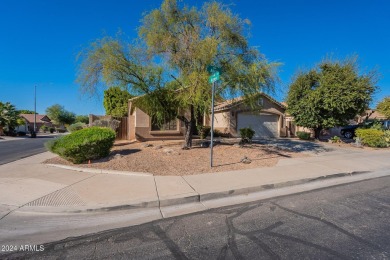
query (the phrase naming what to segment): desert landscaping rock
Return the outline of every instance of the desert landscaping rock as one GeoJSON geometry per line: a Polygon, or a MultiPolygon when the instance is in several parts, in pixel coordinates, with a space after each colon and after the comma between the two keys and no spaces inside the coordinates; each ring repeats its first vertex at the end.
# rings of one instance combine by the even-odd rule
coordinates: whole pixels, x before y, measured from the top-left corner
{"type": "Polygon", "coordinates": [[[163,146],[159,145],[158,145],[153,148],[156,150],[158,150],[163,148],[163,146]]]}
{"type": "Polygon", "coordinates": [[[249,164],[253,161],[252,160],[245,156],[244,156],[241,160],[240,162],[244,164],[249,164]]]}
{"type": "Polygon", "coordinates": [[[163,152],[167,154],[170,154],[174,152],[174,150],[170,148],[167,148],[163,149],[163,152]]]}
{"type": "Polygon", "coordinates": [[[123,157],[123,155],[119,154],[115,154],[113,157],[113,159],[119,159],[123,157]]]}
{"type": "Polygon", "coordinates": [[[206,173],[212,173],[216,174],[219,172],[239,170],[254,168],[275,166],[281,158],[307,157],[307,154],[282,150],[277,153],[265,145],[261,144],[252,144],[252,148],[229,145],[219,145],[214,148],[213,162],[215,167],[210,168],[210,149],[202,149],[198,146],[188,150],[181,150],[183,142],[181,139],[177,141],[149,141],[154,147],[163,146],[162,149],[147,149],[143,148],[144,143],[137,142],[120,146],[113,147],[110,157],[120,153],[123,156],[112,161],[105,158],[98,160],[91,160],[91,164],[86,163],[75,165],[59,157],[52,158],[45,162],[49,164],[58,164],[96,169],[151,173],[155,175],[176,176],[188,175],[206,173]],[[241,159],[249,154],[251,158],[251,163],[242,163],[241,159]]]}
{"type": "Polygon", "coordinates": [[[149,143],[146,143],[141,146],[145,148],[152,147],[153,147],[153,145],[149,143]]]}

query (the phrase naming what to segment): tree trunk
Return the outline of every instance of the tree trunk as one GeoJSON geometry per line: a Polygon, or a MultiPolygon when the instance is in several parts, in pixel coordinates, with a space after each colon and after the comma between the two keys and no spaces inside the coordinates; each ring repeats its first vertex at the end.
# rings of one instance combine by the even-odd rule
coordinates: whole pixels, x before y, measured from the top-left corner
{"type": "Polygon", "coordinates": [[[3,126],[0,126],[0,136],[3,136],[4,134],[3,130],[3,126]]]}
{"type": "Polygon", "coordinates": [[[185,126],[185,143],[183,147],[183,149],[190,149],[192,146],[192,141],[193,133],[195,126],[195,121],[194,108],[191,104],[190,109],[190,117],[189,121],[186,117],[182,116],[177,117],[182,121],[184,122],[185,126]]]}
{"type": "Polygon", "coordinates": [[[321,131],[322,129],[322,127],[318,127],[314,129],[315,137],[316,140],[319,140],[321,131]]]}

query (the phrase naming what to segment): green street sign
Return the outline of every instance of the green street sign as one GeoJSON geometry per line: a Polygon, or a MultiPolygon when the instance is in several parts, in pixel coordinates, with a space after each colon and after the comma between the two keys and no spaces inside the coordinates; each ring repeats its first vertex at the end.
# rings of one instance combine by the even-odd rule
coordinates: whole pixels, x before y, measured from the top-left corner
{"type": "Polygon", "coordinates": [[[220,75],[219,71],[217,71],[213,73],[209,78],[209,82],[212,83],[213,83],[219,80],[220,79],[220,75]]]}
{"type": "Polygon", "coordinates": [[[207,67],[207,71],[211,74],[215,74],[213,73],[218,72],[220,73],[221,71],[219,70],[221,69],[215,66],[210,65],[207,67]]]}

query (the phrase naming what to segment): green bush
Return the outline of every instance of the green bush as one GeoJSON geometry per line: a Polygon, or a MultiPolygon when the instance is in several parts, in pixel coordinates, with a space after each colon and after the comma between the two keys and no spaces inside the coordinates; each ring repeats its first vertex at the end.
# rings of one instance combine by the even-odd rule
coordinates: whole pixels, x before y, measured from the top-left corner
{"type": "Polygon", "coordinates": [[[49,130],[49,127],[45,125],[42,125],[40,129],[40,130],[44,132],[44,133],[49,130]]]}
{"type": "Polygon", "coordinates": [[[384,138],[388,146],[390,146],[390,130],[386,130],[385,132],[384,130],[384,138]]]}
{"type": "Polygon", "coordinates": [[[310,138],[310,136],[311,134],[307,132],[298,131],[296,134],[297,135],[299,139],[305,140],[309,140],[310,138]]]}
{"type": "Polygon", "coordinates": [[[251,142],[253,137],[255,133],[255,131],[249,127],[245,128],[243,128],[239,129],[240,134],[241,138],[241,142],[244,143],[249,143],[251,142]]]}
{"type": "Polygon", "coordinates": [[[330,138],[330,141],[333,143],[340,143],[341,142],[341,138],[337,136],[332,136],[334,137],[330,138]]]}
{"type": "Polygon", "coordinates": [[[222,132],[216,129],[214,129],[213,133],[213,137],[221,137],[223,135],[222,132]]]}
{"type": "Polygon", "coordinates": [[[56,131],[59,133],[63,133],[67,132],[67,130],[62,128],[56,128],[56,131]]]}
{"type": "Polygon", "coordinates": [[[86,124],[78,122],[78,123],[73,124],[68,126],[67,129],[68,131],[72,133],[73,132],[84,129],[85,127],[86,129],[86,124]]]}
{"type": "Polygon", "coordinates": [[[54,127],[50,127],[49,129],[50,133],[54,133],[55,129],[54,127]]]}
{"type": "Polygon", "coordinates": [[[205,139],[210,133],[211,131],[211,127],[207,126],[198,125],[197,127],[198,133],[201,139],[205,139]]]}
{"type": "Polygon", "coordinates": [[[357,129],[355,133],[357,137],[361,139],[362,144],[371,147],[387,147],[387,145],[385,137],[385,131],[383,131],[376,129],[357,129]]]}
{"type": "Polygon", "coordinates": [[[57,154],[63,158],[67,160],[77,164],[82,163],[88,160],[102,158],[108,156],[109,153],[114,143],[116,135],[112,129],[106,128],[94,127],[90,127],[92,128],[87,128],[74,132],[70,134],[46,143],[45,147],[52,152],[57,154]]]}

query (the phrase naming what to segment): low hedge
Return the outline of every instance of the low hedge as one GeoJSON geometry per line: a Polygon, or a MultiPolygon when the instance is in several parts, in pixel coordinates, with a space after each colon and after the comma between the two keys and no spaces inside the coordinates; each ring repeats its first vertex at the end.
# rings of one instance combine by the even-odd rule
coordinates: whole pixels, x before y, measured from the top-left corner
{"type": "Polygon", "coordinates": [[[297,135],[299,139],[305,140],[309,140],[310,138],[310,136],[311,134],[307,132],[298,131],[296,134],[297,135]]]}
{"type": "Polygon", "coordinates": [[[102,158],[108,156],[111,149],[114,143],[116,135],[112,129],[106,128],[95,127],[91,127],[80,130],[59,138],[46,143],[46,148],[52,152],[57,154],[63,158],[76,164],[82,163],[88,160],[97,159],[102,158]]]}
{"type": "Polygon", "coordinates": [[[78,122],[79,123],[72,124],[67,127],[67,130],[72,133],[73,132],[81,130],[85,128],[86,128],[86,124],[78,122]]]}
{"type": "Polygon", "coordinates": [[[363,145],[366,145],[370,147],[379,147],[377,148],[383,147],[387,147],[388,145],[386,142],[385,136],[385,132],[381,130],[375,129],[364,129],[360,128],[355,131],[355,135],[360,139],[363,145]]]}

